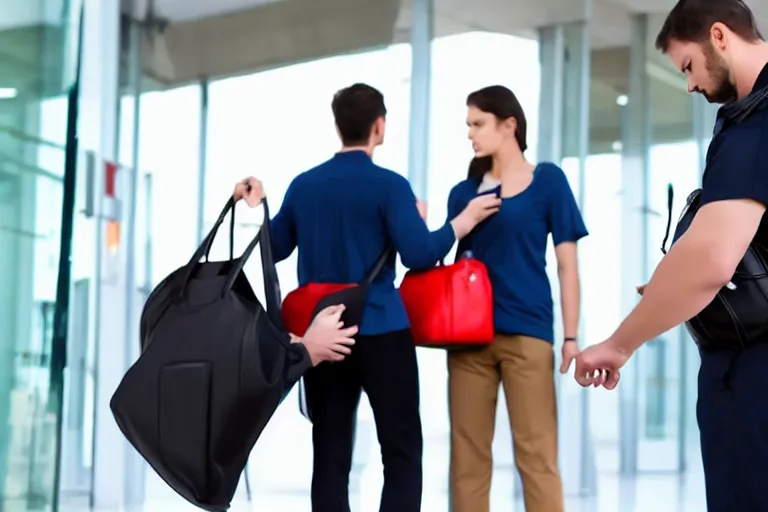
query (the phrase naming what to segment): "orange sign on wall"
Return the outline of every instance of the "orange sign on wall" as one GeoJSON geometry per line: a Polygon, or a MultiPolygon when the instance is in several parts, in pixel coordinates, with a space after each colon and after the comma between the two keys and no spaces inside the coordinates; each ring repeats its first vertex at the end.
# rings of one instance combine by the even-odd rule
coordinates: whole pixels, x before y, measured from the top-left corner
{"type": "Polygon", "coordinates": [[[111,256],[115,256],[119,250],[120,238],[120,232],[119,213],[120,201],[116,198],[117,186],[117,176],[119,168],[117,164],[110,162],[105,162],[104,174],[104,199],[106,226],[106,243],[108,252],[111,256]]]}

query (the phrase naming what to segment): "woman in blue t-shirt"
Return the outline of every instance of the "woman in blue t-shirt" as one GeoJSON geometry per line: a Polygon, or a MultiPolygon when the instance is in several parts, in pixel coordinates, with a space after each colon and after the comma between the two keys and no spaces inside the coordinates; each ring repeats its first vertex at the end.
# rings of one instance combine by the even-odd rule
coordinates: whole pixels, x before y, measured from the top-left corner
{"type": "Polygon", "coordinates": [[[484,349],[450,352],[448,358],[451,429],[451,478],[452,512],[488,512],[492,468],[492,445],[499,382],[504,388],[513,436],[515,459],[522,481],[526,512],[558,512],[564,509],[561,479],[558,470],[556,405],[554,375],[553,303],[550,285],[545,268],[548,236],[552,235],[558,264],[564,333],[561,373],[565,373],[579,350],[576,338],[579,320],[579,281],[576,242],[588,234],[564,172],[554,163],[531,164],[523,155],[526,148],[526,118],[518,100],[510,90],[501,86],[491,86],[472,93],[467,99],[469,136],[476,155],[470,166],[469,177],[454,187],[448,201],[448,217],[453,219],[477,194],[492,193],[503,198],[499,212],[478,226],[458,245],[458,258],[468,251],[487,266],[493,289],[496,339],[484,349]]]}

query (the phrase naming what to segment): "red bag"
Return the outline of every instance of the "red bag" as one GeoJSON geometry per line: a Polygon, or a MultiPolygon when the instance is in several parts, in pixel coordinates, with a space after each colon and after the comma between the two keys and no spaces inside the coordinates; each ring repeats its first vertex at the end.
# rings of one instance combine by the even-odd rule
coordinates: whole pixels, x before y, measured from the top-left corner
{"type": "Polygon", "coordinates": [[[342,315],[342,320],[346,326],[359,326],[362,320],[369,288],[381,270],[390,252],[390,248],[386,248],[382,253],[362,281],[358,283],[309,283],[298,288],[289,293],[282,302],[281,313],[284,325],[289,332],[297,336],[303,336],[315,315],[328,306],[342,304],[346,306],[345,310],[342,315]]]}
{"type": "Polygon", "coordinates": [[[337,292],[357,286],[356,284],[341,284],[310,283],[300,287],[288,294],[283,301],[281,311],[283,322],[287,330],[291,333],[297,336],[303,336],[308,328],[313,318],[318,305],[322,299],[337,292]]]}
{"type": "Polygon", "coordinates": [[[410,320],[412,332],[416,345],[439,348],[457,348],[489,345],[494,340],[493,306],[492,288],[487,270],[483,263],[473,257],[462,257],[457,263],[448,266],[442,265],[426,271],[409,271],[405,276],[400,287],[400,293],[410,320]]]}

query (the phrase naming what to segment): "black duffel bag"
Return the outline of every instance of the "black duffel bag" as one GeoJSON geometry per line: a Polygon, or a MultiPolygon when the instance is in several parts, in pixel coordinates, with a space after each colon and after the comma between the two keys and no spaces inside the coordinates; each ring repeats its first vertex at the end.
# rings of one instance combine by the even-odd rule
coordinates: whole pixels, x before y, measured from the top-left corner
{"type": "Polygon", "coordinates": [[[222,511],[228,509],[252,448],[275,411],[292,386],[312,364],[303,344],[293,344],[280,319],[280,291],[270,244],[269,211],[265,200],[263,226],[240,258],[222,262],[200,262],[210,249],[214,236],[229,211],[234,215],[234,201],[230,199],[213,227],[188,264],[172,273],[153,291],[144,307],[141,324],[142,354],[125,375],[112,398],[110,405],[117,423],[124,435],[166,483],[187,500],[206,511],[222,511]],[[266,310],[259,302],[242,269],[258,244],[260,248],[267,306],[266,310]]]}

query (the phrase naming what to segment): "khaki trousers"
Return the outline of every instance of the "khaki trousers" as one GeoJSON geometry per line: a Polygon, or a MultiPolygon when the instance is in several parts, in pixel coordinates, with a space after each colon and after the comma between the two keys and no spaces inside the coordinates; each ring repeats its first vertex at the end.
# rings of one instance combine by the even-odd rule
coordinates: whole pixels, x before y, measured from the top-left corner
{"type": "Polygon", "coordinates": [[[499,383],[503,385],[510,419],[516,465],[521,476],[526,512],[564,512],[562,485],[558,469],[557,420],[554,379],[554,355],[552,343],[525,336],[497,335],[495,342],[479,351],[460,351],[449,353],[448,357],[451,435],[451,512],[489,512],[489,505],[492,470],[492,448],[499,383]]]}

